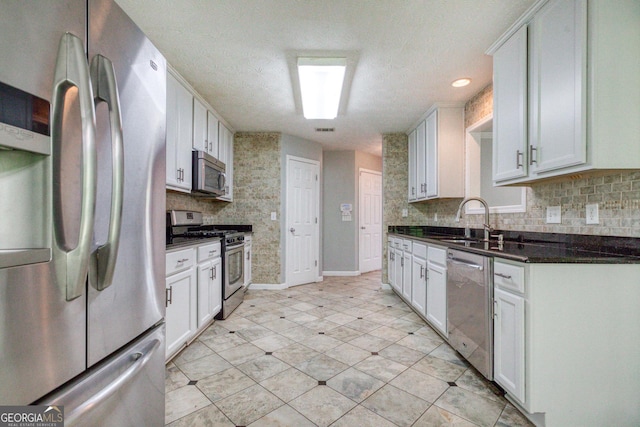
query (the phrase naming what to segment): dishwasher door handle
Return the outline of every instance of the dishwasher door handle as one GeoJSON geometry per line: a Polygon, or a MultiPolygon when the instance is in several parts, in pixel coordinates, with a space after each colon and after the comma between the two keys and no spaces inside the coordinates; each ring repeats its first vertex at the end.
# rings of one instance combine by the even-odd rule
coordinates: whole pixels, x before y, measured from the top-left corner
{"type": "Polygon", "coordinates": [[[450,257],[447,261],[452,264],[464,266],[469,268],[476,269],[480,271],[484,270],[484,266],[470,263],[465,260],[461,260],[454,258],[450,257]]]}

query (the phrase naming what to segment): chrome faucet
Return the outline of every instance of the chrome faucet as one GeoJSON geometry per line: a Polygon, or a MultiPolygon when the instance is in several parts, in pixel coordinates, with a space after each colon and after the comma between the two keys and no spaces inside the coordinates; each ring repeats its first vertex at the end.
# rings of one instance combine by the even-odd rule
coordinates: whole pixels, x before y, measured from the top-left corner
{"type": "Polygon", "coordinates": [[[483,205],[485,212],[484,225],[483,223],[484,233],[484,241],[489,243],[490,238],[490,234],[492,230],[489,224],[489,208],[487,202],[483,199],[479,197],[470,197],[463,199],[458,208],[455,219],[456,223],[460,221],[461,212],[464,205],[468,202],[474,200],[479,202],[483,205]]]}

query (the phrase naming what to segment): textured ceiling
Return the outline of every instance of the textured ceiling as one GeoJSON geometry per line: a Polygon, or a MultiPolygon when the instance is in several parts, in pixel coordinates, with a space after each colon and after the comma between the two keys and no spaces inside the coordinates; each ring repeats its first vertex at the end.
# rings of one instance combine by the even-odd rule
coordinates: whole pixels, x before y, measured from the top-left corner
{"type": "Polygon", "coordinates": [[[357,150],[381,155],[381,133],[406,131],[437,101],[466,101],[491,81],[491,58],[483,53],[535,0],[188,0],[116,0],[164,54],[167,59],[236,131],[277,131],[319,142],[328,150],[357,150]],[[289,64],[297,51],[347,51],[358,58],[344,114],[333,120],[305,120],[294,101],[289,64]],[[470,77],[474,80],[467,88],[453,89],[449,82],[460,77],[470,77]],[[315,127],[335,127],[335,133],[316,133],[315,127]]]}

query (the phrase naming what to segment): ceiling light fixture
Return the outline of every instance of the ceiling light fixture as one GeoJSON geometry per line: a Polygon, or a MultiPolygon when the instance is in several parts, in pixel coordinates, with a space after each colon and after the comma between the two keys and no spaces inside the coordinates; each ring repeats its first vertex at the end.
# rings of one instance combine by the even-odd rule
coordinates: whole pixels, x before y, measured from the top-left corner
{"type": "Polygon", "coordinates": [[[306,119],[336,119],[340,102],[346,67],[346,58],[300,57],[298,57],[297,64],[303,110],[303,114],[306,119]]]}
{"type": "Polygon", "coordinates": [[[451,83],[451,86],[458,88],[459,87],[463,87],[468,85],[471,83],[471,79],[469,78],[461,78],[456,80],[451,83]]]}

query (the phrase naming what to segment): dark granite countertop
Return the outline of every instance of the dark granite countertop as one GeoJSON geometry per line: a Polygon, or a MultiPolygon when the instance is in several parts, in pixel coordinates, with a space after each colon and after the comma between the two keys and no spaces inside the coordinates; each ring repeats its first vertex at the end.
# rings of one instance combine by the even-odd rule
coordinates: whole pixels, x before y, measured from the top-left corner
{"type": "Polygon", "coordinates": [[[222,239],[219,237],[213,237],[209,238],[197,239],[192,239],[176,238],[170,243],[166,243],[166,251],[171,251],[177,249],[181,249],[190,247],[194,247],[207,244],[214,243],[222,239]]]}
{"type": "Polygon", "coordinates": [[[471,241],[445,242],[451,238],[460,238],[464,237],[465,228],[449,227],[411,226],[388,226],[389,233],[418,239],[452,248],[503,258],[532,263],[640,263],[640,239],[614,236],[581,235],[571,234],[526,232],[503,230],[495,230],[492,235],[503,234],[505,243],[500,247],[497,241],[492,239],[489,243],[480,241],[484,236],[482,229],[471,229],[471,241]]]}
{"type": "Polygon", "coordinates": [[[213,230],[214,229],[223,230],[235,230],[241,232],[252,232],[252,225],[250,224],[216,224],[212,225],[213,230]]]}

